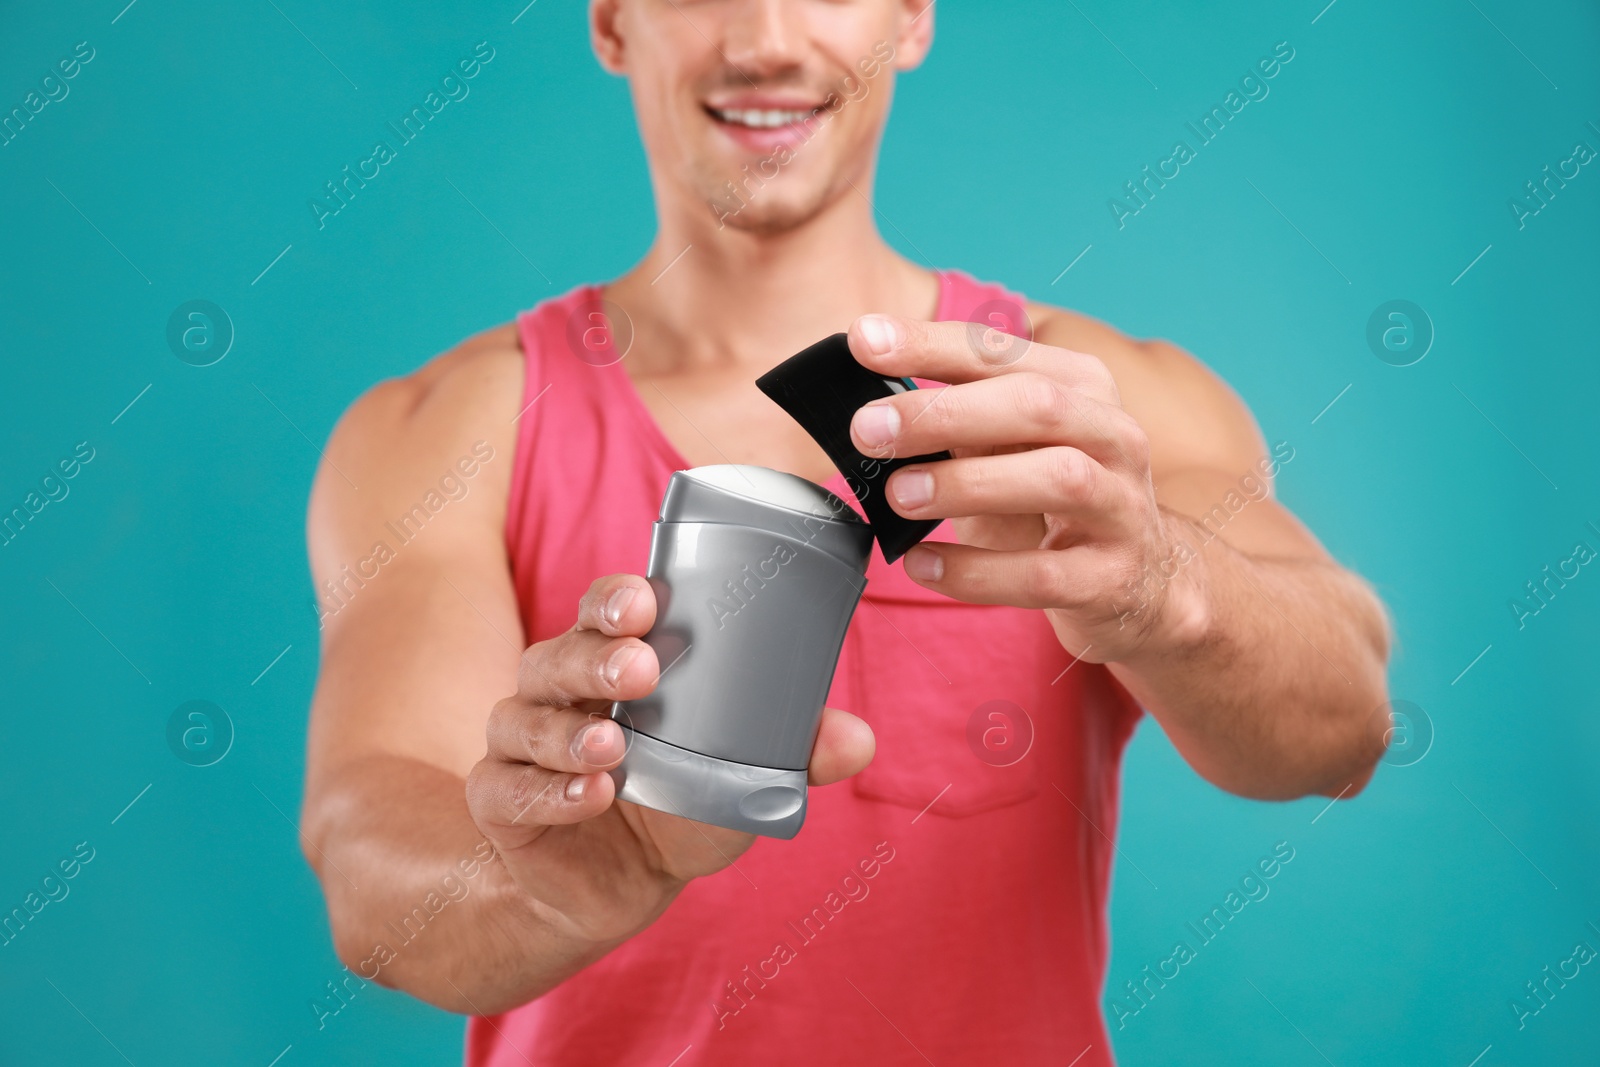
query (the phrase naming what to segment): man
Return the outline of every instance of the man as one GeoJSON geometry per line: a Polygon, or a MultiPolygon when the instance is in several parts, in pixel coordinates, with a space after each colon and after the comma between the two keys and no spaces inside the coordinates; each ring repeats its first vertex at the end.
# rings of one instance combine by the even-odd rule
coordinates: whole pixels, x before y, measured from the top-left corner
{"type": "Polygon", "coordinates": [[[353,972],[473,1018],[466,1047],[469,1064],[1111,1063],[1098,1001],[1108,953],[1105,922],[1120,752],[1143,707],[1201,776],[1249,797],[1352,796],[1363,787],[1383,746],[1387,626],[1378,600],[1266,492],[1290,445],[1267,449],[1243,403],[1190,356],[952,272],[930,272],[899,257],[878,237],[868,194],[895,78],[927,54],[936,14],[924,0],[591,0],[591,42],[604,68],[629,80],[653,182],[660,229],[645,259],[613,284],[576,289],[363,396],[335,429],[309,505],[309,549],[323,608],[323,660],[311,724],[303,837],[326,894],[336,949],[353,972]],[[901,515],[952,519],[892,567],[875,553],[815,743],[808,823],[793,842],[753,838],[617,801],[609,774],[624,752],[607,704],[649,693],[663,667],[642,640],[657,610],[644,570],[652,519],[672,469],[724,462],[765,465],[849,492],[819,447],[753,385],[758,375],[813,341],[844,328],[861,363],[930,386],[860,409],[851,430],[867,455],[955,454],[897,472],[887,490],[901,515]]]}

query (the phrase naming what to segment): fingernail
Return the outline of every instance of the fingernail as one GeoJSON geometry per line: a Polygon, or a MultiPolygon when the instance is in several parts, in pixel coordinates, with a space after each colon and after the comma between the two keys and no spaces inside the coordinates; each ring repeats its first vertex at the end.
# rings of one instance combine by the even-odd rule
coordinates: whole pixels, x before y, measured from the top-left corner
{"type": "Polygon", "coordinates": [[[615,686],[622,673],[627,666],[638,653],[638,646],[629,644],[617,649],[607,660],[602,671],[604,680],[608,686],[615,686]]]}
{"type": "Polygon", "coordinates": [[[938,581],[942,576],[944,567],[941,555],[933,550],[920,545],[909,550],[904,557],[904,567],[907,574],[913,578],[924,581],[938,581]]]}
{"type": "Polygon", "coordinates": [[[869,447],[875,448],[889,445],[899,433],[900,418],[896,409],[890,404],[870,404],[859,409],[853,417],[852,427],[857,438],[869,447]]]}
{"type": "Polygon", "coordinates": [[[569,780],[565,790],[566,800],[573,802],[580,802],[586,794],[588,781],[586,776],[575,776],[569,780]]]}
{"type": "Polygon", "coordinates": [[[631,585],[626,585],[613,592],[606,602],[602,610],[603,619],[611,628],[619,628],[622,617],[636,595],[637,589],[631,585]]]}
{"type": "Polygon", "coordinates": [[[890,483],[891,491],[894,495],[896,504],[908,509],[919,508],[931,502],[933,494],[933,478],[930,472],[923,470],[901,470],[895,474],[890,483]]]}
{"type": "Polygon", "coordinates": [[[886,354],[901,344],[901,332],[897,323],[888,317],[877,315],[863,316],[859,321],[860,332],[870,352],[879,355],[886,354]]]}
{"type": "Polygon", "coordinates": [[[585,726],[575,734],[571,743],[571,751],[574,757],[585,762],[604,762],[603,751],[608,745],[610,734],[603,723],[597,722],[585,726]]]}

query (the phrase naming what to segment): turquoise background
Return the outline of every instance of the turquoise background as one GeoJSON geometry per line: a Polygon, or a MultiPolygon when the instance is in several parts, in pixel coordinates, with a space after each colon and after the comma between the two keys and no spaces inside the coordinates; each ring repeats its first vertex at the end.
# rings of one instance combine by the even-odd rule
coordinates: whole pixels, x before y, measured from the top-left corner
{"type": "MultiPolygon", "coordinates": [[[[1588,966],[1519,1032],[1508,1002],[1582,939],[1600,948],[1596,654],[1600,572],[1587,567],[1520,631],[1508,602],[1581,539],[1600,549],[1594,315],[1600,291],[1600,163],[1591,163],[1519,230],[1507,200],[1580,140],[1600,149],[1600,14],[1592,3],[1479,0],[1029,4],[944,0],[933,58],[901,83],[877,190],[888,239],[913,259],[960,268],[1189,348],[1219,370],[1252,405],[1270,439],[1294,445],[1279,491],[1340,558],[1370,577],[1392,608],[1399,635],[1391,683],[1435,734],[1420,762],[1389,765],[1353,804],[1244,802],[1202,784],[1147,719],[1129,753],[1106,1004],[1282,840],[1296,858],[1115,1037],[1124,1064],[1533,1064],[1593,1062],[1600,1035],[1600,965],[1588,966]],[[1282,40],[1295,59],[1122,230],[1107,202],[1282,40]],[[1420,304],[1437,335],[1421,363],[1395,368],[1368,349],[1367,318],[1391,298],[1420,304]]],[[[9,511],[82,440],[96,455],[0,555],[4,743],[0,748],[0,912],[10,911],[82,840],[95,857],[0,955],[0,1063],[448,1063],[459,1059],[462,1021],[373,986],[318,1031],[309,1003],[337,973],[317,886],[296,845],[304,722],[318,657],[302,519],[319,443],[359,391],[574,283],[617,275],[645,250],[654,220],[626,91],[590,58],[579,3],[441,3],[112,1],[5,6],[0,44],[0,108],[9,111],[80,40],[96,55],[0,154],[0,511],[9,511]],[[483,39],[497,51],[470,89],[320,232],[306,202],[483,39]],[[180,362],[164,340],[169,313],[193,298],[222,306],[238,334],[226,359],[203,369],[180,362]],[[197,698],[224,708],[237,734],[224,760],[200,769],[175,759],[165,735],[174,708],[197,698]]]]}

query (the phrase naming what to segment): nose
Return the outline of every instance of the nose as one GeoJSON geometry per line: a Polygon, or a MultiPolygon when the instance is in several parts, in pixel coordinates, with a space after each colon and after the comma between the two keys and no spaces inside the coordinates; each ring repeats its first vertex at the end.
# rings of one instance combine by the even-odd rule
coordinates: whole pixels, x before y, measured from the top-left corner
{"type": "Polygon", "coordinates": [[[752,80],[759,81],[798,67],[802,59],[803,26],[799,0],[735,0],[724,28],[723,54],[728,63],[752,80]]]}

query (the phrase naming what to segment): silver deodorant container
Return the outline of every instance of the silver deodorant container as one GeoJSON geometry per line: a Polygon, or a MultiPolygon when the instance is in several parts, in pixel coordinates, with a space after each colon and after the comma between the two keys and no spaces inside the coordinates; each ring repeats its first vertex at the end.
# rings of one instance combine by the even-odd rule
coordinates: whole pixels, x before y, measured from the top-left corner
{"type": "Polygon", "coordinates": [[[713,465],[673,473],[655,523],[647,574],[657,599],[657,620],[643,639],[655,650],[662,672],[656,689],[644,699],[613,703],[611,715],[623,728],[628,752],[613,773],[619,799],[698,821],[776,838],[793,838],[805,819],[807,766],[848,623],[862,595],[873,539],[872,528],[838,496],[805,479],[754,465],[713,465]]]}

